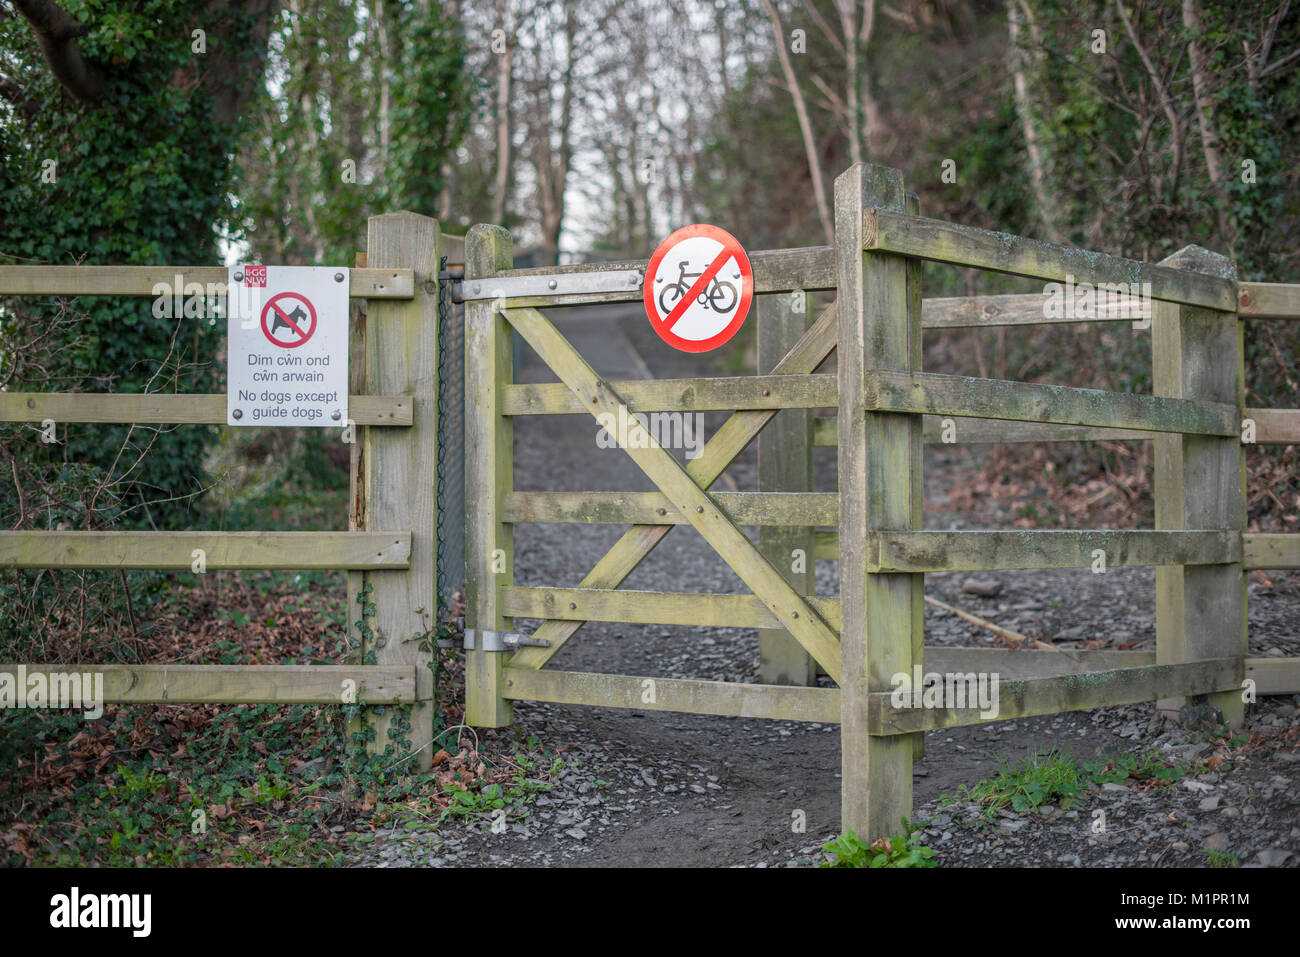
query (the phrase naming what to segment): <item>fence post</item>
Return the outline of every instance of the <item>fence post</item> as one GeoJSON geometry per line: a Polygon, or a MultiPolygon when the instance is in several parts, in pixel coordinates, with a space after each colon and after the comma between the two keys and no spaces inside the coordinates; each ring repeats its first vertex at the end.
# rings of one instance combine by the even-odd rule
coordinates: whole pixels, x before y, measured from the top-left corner
{"type": "MultiPolygon", "coordinates": [[[[466,629],[506,631],[512,621],[499,613],[499,588],[513,583],[513,527],[502,520],[506,496],[513,486],[513,421],[499,412],[503,387],[513,380],[514,332],[491,300],[476,300],[465,303],[466,501],[466,629]]],[[[482,727],[509,726],[513,717],[512,703],[503,697],[505,652],[484,650],[484,641],[476,640],[474,649],[466,654],[466,724],[482,727]]],[[[468,231],[465,248],[465,286],[510,268],[514,260],[510,232],[498,226],[476,225],[468,231]]]]}
{"type": "MultiPolygon", "coordinates": [[[[1219,565],[1157,566],[1157,661],[1162,664],[1247,655],[1247,581],[1241,562],[1219,565]]],[[[1243,533],[1246,522],[1246,471],[1244,449],[1239,436],[1229,437],[1172,434],[1157,436],[1155,443],[1155,521],[1157,530],[1220,529],[1243,533]]],[[[1152,305],[1153,392],[1157,395],[1225,403],[1244,408],[1244,356],[1238,314],[1156,301],[1152,305]]],[[[1235,265],[1230,259],[1192,245],[1164,260],[1161,265],[1208,273],[1235,280],[1235,265]]],[[[1224,721],[1238,727],[1245,713],[1240,691],[1207,695],[1206,702],[1221,711],[1224,721]]],[[[1159,700],[1159,709],[1173,713],[1189,702],[1185,697],[1159,700]]]]}
{"type": "Polygon", "coordinates": [[[900,171],[857,163],[835,180],[835,250],[838,278],[838,434],[840,518],[842,805],[842,827],[869,841],[896,833],[912,809],[912,767],[915,744],[912,735],[870,736],[868,720],[868,695],[893,690],[892,675],[912,673],[913,649],[923,630],[923,575],[869,572],[868,535],[873,531],[919,529],[921,418],[917,415],[865,412],[866,371],[911,369],[920,349],[920,312],[910,294],[907,260],[887,254],[864,252],[864,209],[876,207],[902,212],[906,206],[900,171]]]}
{"type": "MultiPolygon", "coordinates": [[[[436,528],[438,313],[439,226],[435,220],[406,211],[372,217],[368,221],[366,261],[370,268],[413,268],[415,293],[411,300],[369,300],[365,324],[365,392],[374,395],[412,395],[413,426],[406,428],[364,428],[355,522],[365,529],[412,531],[412,547],[409,570],[365,572],[359,593],[349,588],[348,622],[362,621],[362,653],[381,665],[410,665],[416,668],[416,701],[411,707],[409,741],[421,770],[431,767],[434,714],[431,632],[436,626],[436,528]]],[[[375,731],[369,749],[380,754],[400,731],[395,727],[396,709],[387,707],[380,716],[369,710],[367,717],[375,731]]]]}
{"type": "MultiPolygon", "coordinates": [[[[758,435],[758,485],[761,492],[812,492],[812,409],[782,409],[758,435]]],[[[758,295],[758,374],[768,374],[801,337],[808,325],[807,292],[799,291],[758,295]]],[[[759,550],[802,595],[815,593],[814,535],[812,527],[763,526],[759,528],[759,550]]],[[[759,629],[760,679],[765,684],[812,686],[816,684],[816,662],[785,628],[759,629]]]]}

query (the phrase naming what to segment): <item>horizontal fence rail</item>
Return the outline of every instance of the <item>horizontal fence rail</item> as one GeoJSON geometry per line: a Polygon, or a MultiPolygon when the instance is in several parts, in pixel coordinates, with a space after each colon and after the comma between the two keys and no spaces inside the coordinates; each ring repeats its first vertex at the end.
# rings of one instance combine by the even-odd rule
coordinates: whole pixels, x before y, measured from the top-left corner
{"type": "Polygon", "coordinates": [[[1194,565],[1224,564],[1242,561],[1241,537],[1231,532],[1214,530],[1192,531],[1023,530],[1019,531],[942,531],[872,532],[867,539],[868,566],[875,572],[923,572],[1092,567],[1104,560],[1102,567],[1123,566],[1194,565]]]}
{"type": "MultiPolygon", "coordinates": [[[[192,283],[216,290],[223,289],[229,278],[228,267],[162,266],[128,266],[0,265],[0,295],[33,296],[76,296],[89,295],[144,297],[155,296],[157,286],[164,285],[173,290],[178,279],[184,296],[186,286],[192,283]]],[[[407,268],[354,268],[349,271],[349,295],[353,298],[380,299],[411,299],[414,295],[414,270],[407,268]]]]}
{"type": "Polygon", "coordinates": [[[1214,435],[1238,435],[1240,428],[1236,407],[1224,404],[1128,393],[928,373],[873,371],[866,373],[864,410],[922,413],[1124,429],[1214,435]]]}
{"type": "MultiPolygon", "coordinates": [[[[502,586],[501,599],[504,614],[525,618],[582,621],[602,621],[708,627],[774,628],[784,626],[784,622],[755,595],[745,595],[576,588],[565,589],[518,586],[502,586]]],[[[838,598],[808,597],[807,602],[831,628],[840,629],[840,603],[838,598]]]]}
{"type": "MultiPolygon", "coordinates": [[[[830,407],[838,404],[835,374],[783,375],[713,378],[610,381],[608,385],[626,404],[629,411],[691,411],[830,407]]],[[[508,415],[577,414],[589,411],[576,394],[562,382],[505,386],[503,392],[502,413],[508,415]]]]}
{"type": "MultiPolygon", "coordinates": [[[[0,421],[38,423],[50,418],[61,423],[141,424],[227,424],[227,398],[226,394],[124,393],[0,393],[0,421]]],[[[413,424],[413,402],[411,396],[386,396],[350,395],[348,401],[349,419],[353,425],[378,426],[409,426],[413,424]]]]}
{"type": "MultiPolygon", "coordinates": [[[[505,521],[521,523],[555,523],[673,525],[690,523],[688,517],[662,493],[578,492],[509,492],[505,497],[505,521]]],[[[836,493],[714,492],[711,497],[733,523],[740,525],[773,526],[813,526],[838,524],[839,502],[836,493]]]]}
{"type": "MultiPolygon", "coordinates": [[[[103,675],[102,698],[98,703],[247,704],[349,703],[390,704],[416,701],[416,670],[414,666],[348,665],[167,665],[77,664],[0,664],[0,675],[11,675],[17,688],[23,684],[17,679],[41,675],[50,689],[57,688],[72,674],[103,675]]],[[[83,698],[90,689],[81,681],[83,698]]]]}
{"type": "Polygon", "coordinates": [[[998,681],[998,707],[993,715],[984,714],[979,707],[896,707],[889,691],[869,694],[869,720],[874,734],[887,736],[1042,715],[1144,702],[1172,695],[1195,695],[1240,689],[1242,666],[1238,659],[1214,659],[1167,665],[1152,665],[1071,675],[998,681]]]}
{"type": "Polygon", "coordinates": [[[1234,279],[1137,261],[1048,242],[880,209],[867,209],[863,213],[864,250],[885,252],[1050,281],[1116,285],[1149,284],[1151,298],[1229,312],[1237,311],[1237,286],[1234,279]]]}
{"type": "MultiPolygon", "coordinates": [[[[972,418],[957,415],[925,415],[923,422],[923,441],[933,444],[1030,443],[1086,441],[1133,441],[1154,439],[1158,433],[1151,431],[1024,421],[972,418]],[[944,437],[943,417],[954,419],[953,442],[947,442],[944,437]]],[[[1246,408],[1243,417],[1253,420],[1256,426],[1255,444],[1300,444],[1300,410],[1246,408]]],[[[836,416],[815,417],[813,425],[813,444],[820,447],[833,447],[838,445],[836,416]]]]}
{"type": "Polygon", "coordinates": [[[23,568],[80,569],[98,568],[187,571],[200,559],[208,570],[311,569],[409,568],[412,543],[411,532],[325,532],[301,531],[259,532],[179,531],[9,531],[0,531],[0,567],[23,568]]]}

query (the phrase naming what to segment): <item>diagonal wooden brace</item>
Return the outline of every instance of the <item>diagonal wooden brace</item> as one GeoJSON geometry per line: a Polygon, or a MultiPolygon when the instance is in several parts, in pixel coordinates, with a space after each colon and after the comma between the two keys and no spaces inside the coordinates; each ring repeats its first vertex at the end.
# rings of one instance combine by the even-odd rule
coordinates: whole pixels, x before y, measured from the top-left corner
{"type": "Polygon", "coordinates": [[[504,309],[505,317],[596,418],[607,414],[628,422],[625,451],[641,469],[762,602],[832,677],[838,681],[840,660],[838,636],[760,552],[756,546],[672,455],[662,448],[637,419],[619,415],[626,404],[546,318],[534,308],[504,309]]]}
{"type": "MultiPolygon", "coordinates": [[[[746,410],[733,414],[706,444],[700,455],[686,466],[686,473],[701,487],[707,489],[776,414],[776,410],[746,410]]],[[[670,525],[636,525],[629,528],[580,583],[581,588],[617,588],[674,527],[670,525]]],[[[831,303],[799,341],[772,370],[772,374],[807,374],[813,372],[835,347],[838,331],[836,307],[831,303]]],[[[541,669],[580,628],[584,622],[551,620],[544,623],[536,632],[536,636],[548,640],[551,646],[520,649],[510,660],[510,667],[541,669]]]]}

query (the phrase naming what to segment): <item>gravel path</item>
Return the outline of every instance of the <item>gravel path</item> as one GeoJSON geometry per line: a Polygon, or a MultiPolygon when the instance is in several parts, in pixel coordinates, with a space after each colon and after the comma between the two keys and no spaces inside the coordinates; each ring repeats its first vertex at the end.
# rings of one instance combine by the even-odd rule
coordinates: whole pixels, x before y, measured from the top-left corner
{"type": "MultiPolygon", "coordinates": [[[[839,735],[837,726],[520,703],[516,707],[516,729],[482,733],[485,752],[535,733],[568,765],[557,783],[502,834],[485,826],[416,831],[359,853],[361,865],[797,866],[819,859],[818,846],[839,831],[839,735]]],[[[1204,760],[1212,751],[1195,731],[1178,727],[1146,705],[1018,720],[930,734],[914,780],[916,815],[942,866],[1204,865],[1207,846],[1251,864],[1300,865],[1300,719],[1293,699],[1272,698],[1251,712],[1251,744],[1232,751],[1223,766],[1170,787],[1144,791],[1139,781],[1096,788],[1076,808],[985,820],[968,801],[940,807],[940,799],[995,773],[1000,762],[1059,747],[1082,759],[1153,749],[1182,760],[1204,760]],[[1107,831],[1093,832],[1098,809],[1106,813],[1107,831]]],[[[962,594],[963,575],[928,575],[927,592],[1010,628],[1071,645],[1094,639],[1154,649],[1154,575],[1151,569],[1113,569],[1100,576],[1085,570],[990,573],[1003,587],[994,599],[962,594]]],[[[758,680],[758,636],[750,630],[590,623],[552,661],[557,669],[748,682],[758,680]]],[[[653,490],[622,450],[596,447],[597,426],[585,416],[517,419],[515,484],[519,490],[653,490]]],[[[709,375],[711,359],[675,352],[658,341],[637,309],[588,307],[556,322],[599,373],[612,379],[709,375]]],[[[623,527],[526,525],[515,528],[517,584],[572,588],[622,532],[623,527]]],[[[633,589],[738,593],[748,591],[693,529],[677,527],[624,584],[633,589]]],[[[1251,585],[1251,654],[1300,655],[1300,576],[1275,578],[1272,590],[1251,585]]],[[[999,514],[955,516],[941,511],[945,488],[969,473],[975,452],[927,448],[927,528],[998,526],[999,514]]],[[[926,643],[990,647],[992,635],[927,605],[926,643]]],[[[756,454],[753,444],[728,471],[741,491],[756,489],[756,454]]],[[[817,488],[835,488],[834,450],[817,450],[817,488]]],[[[837,593],[836,563],[818,562],[817,592],[837,593]]],[[[529,349],[520,381],[554,381],[529,349]]],[[[726,419],[726,413],[706,414],[707,435],[726,419]]],[[[539,623],[519,620],[526,632],[539,623]]]]}

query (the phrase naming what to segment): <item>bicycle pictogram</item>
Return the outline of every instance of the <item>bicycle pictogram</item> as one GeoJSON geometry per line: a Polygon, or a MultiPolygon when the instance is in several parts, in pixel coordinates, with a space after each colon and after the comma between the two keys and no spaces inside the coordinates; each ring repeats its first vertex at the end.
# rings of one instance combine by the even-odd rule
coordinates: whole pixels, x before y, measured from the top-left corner
{"type": "MultiPolygon", "coordinates": [[[[729,313],[734,309],[739,301],[739,294],[735,286],[715,275],[707,289],[696,297],[697,304],[721,313],[729,313]]],[[[691,272],[687,271],[688,261],[679,261],[679,274],[675,283],[666,285],[660,293],[658,301],[661,311],[665,314],[670,314],[678,301],[691,290],[692,280],[698,279],[705,271],[691,272]]]]}

